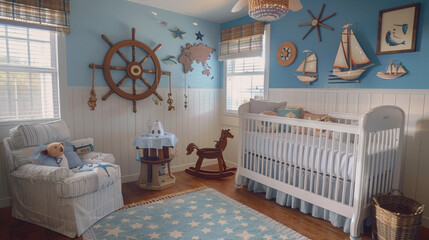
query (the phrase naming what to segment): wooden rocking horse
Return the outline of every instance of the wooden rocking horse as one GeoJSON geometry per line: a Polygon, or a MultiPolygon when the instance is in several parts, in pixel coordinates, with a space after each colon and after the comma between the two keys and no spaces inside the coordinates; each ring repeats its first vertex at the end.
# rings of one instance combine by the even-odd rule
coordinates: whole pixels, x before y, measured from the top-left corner
{"type": "Polygon", "coordinates": [[[230,133],[230,129],[223,129],[220,136],[219,141],[215,141],[216,143],[214,148],[198,148],[194,143],[190,143],[187,147],[187,155],[189,155],[197,148],[197,153],[198,159],[195,167],[191,167],[185,170],[185,172],[191,175],[198,177],[210,179],[217,179],[226,177],[231,176],[235,174],[236,168],[227,168],[222,154],[227,145],[227,138],[234,138],[234,136],[230,133]],[[205,158],[208,159],[218,159],[218,163],[219,171],[215,171],[203,170],[201,168],[202,163],[205,158]]]}

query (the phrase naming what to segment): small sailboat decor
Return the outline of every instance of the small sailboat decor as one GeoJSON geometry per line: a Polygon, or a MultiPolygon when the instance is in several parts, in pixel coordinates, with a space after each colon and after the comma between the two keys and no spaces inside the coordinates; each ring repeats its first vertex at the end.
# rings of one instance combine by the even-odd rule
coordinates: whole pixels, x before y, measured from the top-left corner
{"type": "Polygon", "coordinates": [[[296,70],[296,72],[301,72],[301,74],[296,77],[302,82],[307,85],[310,85],[310,83],[318,79],[317,70],[317,57],[315,53],[313,53],[309,50],[304,50],[306,51],[302,51],[307,55],[300,65],[296,70]]]}
{"type": "Polygon", "coordinates": [[[344,30],[341,35],[341,39],[333,66],[336,69],[333,69],[333,77],[329,80],[352,80],[356,79],[361,76],[366,69],[374,64],[367,65],[359,68],[353,67],[360,65],[369,64],[370,62],[369,58],[366,55],[357,40],[354,33],[351,28],[350,29],[351,24],[347,24],[343,26],[344,30]]]}
{"type": "Polygon", "coordinates": [[[398,64],[394,65],[392,60],[389,61],[389,66],[387,67],[386,72],[379,72],[376,74],[379,78],[388,79],[395,79],[401,77],[407,73],[407,72],[403,67],[401,64],[398,64]]]}

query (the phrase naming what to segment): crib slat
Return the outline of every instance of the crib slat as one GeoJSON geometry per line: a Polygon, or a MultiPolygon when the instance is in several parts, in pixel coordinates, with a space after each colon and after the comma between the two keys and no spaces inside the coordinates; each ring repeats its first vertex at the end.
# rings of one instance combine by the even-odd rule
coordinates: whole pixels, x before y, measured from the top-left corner
{"type": "Polygon", "coordinates": [[[390,130],[386,130],[385,149],[384,148],[385,154],[385,162],[384,173],[382,181],[383,181],[383,185],[382,192],[385,193],[388,191],[389,191],[388,186],[388,178],[390,170],[390,155],[389,157],[390,149],[390,139],[391,137],[390,130]]]}
{"type": "Polygon", "coordinates": [[[377,158],[376,166],[376,170],[374,178],[375,183],[372,195],[371,196],[379,192],[380,184],[380,179],[382,167],[382,160],[383,162],[382,155],[382,143],[383,133],[384,132],[381,131],[377,132],[377,136],[376,151],[375,155],[377,158]]]}
{"type": "MultiPolygon", "coordinates": [[[[360,140],[360,135],[355,135],[353,159],[352,171],[351,182],[350,180],[349,202],[349,206],[354,206],[354,194],[356,174],[356,169],[358,158],[358,154],[359,144],[362,144],[366,141],[362,141],[365,139],[360,140]]],[[[363,158],[364,160],[365,158],[366,153],[361,153],[364,155],[363,158]]],[[[364,167],[362,170],[363,172],[365,169],[365,164],[364,167]]],[[[363,179],[360,180],[363,181],[363,179]]]]}
{"type": "Polygon", "coordinates": [[[312,138],[312,147],[309,158],[309,162],[311,161],[311,168],[310,179],[310,189],[309,187],[310,192],[315,192],[314,189],[314,178],[315,164],[316,158],[315,160],[316,152],[315,154],[316,148],[315,144],[316,138],[316,130],[314,127],[312,130],[313,133],[312,138]]]}
{"type": "Polygon", "coordinates": [[[296,186],[302,189],[304,186],[303,187],[304,182],[302,177],[303,173],[303,170],[305,173],[304,162],[305,149],[304,142],[304,135],[305,137],[304,127],[301,127],[301,131],[299,135],[300,135],[301,141],[300,145],[301,149],[298,154],[298,157],[297,162],[295,166],[296,168],[297,178],[297,182],[296,186]]]}
{"type": "Polygon", "coordinates": [[[387,159],[386,174],[384,181],[385,183],[385,187],[383,191],[385,193],[389,191],[391,187],[389,184],[390,177],[392,170],[393,159],[391,158],[392,146],[392,133],[393,133],[391,129],[387,130],[387,132],[388,136],[386,146],[387,146],[386,159],[387,159]]]}
{"type": "Polygon", "coordinates": [[[289,151],[289,147],[291,143],[290,142],[288,138],[289,138],[289,130],[290,126],[291,125],[287,124],[283,127],[285,127],[285,133],[284,150],[284,164],[283,177],[283,181],[284,183],[288,183],[287,178],[288,165],[289,161],[289,155],[288,157],[289,151]]]}
{"type": "MultiPolygon", "coordinates": [[[[252,149],[255,149],[256,151],[256,155],[254,155],[252,159],[253,159],[253,171],[259,173],[258,160],[260,154],[259,151],[259,147],[261,143],[261,137],[259,133],[259,137],[256,132],[254,134],[253,132],[253,140],[255,143],[252,142],[252,149]],[[253,145],[254,144],[256,145],[253,145]]],[[[257,128],[258,129],[259,129],[259,125],[256,124],[256,120],[253,120],[253,127],[255,128],[255,132],[257,128]]]]}
{"type": "Polygon", "coordinates": [[[272,179],[276,179],[276,171],[278,163],[277,148],[277,136],[278,128],[277,123],[273,123],[274,127],[272,131],[273,131],[273,148],[272,146],[273,152],[273,160],[271,164],[272,167],[271,176],[272,179]]]}
{"type": "MultiPolygon", "coordinates": [[[[347,140],[346,145],[345,154],[346,158],[345,165],[343,173],[343,186],[341,202],[344,204],[345,204],[346,189],[348,176],[349,160],[350,162],[349,155],[349,147],[351,143],[350,134],[351,133],[347,133],[346,142],[347,140]]],[[[358,146],[354,145],[355,148],[358,146]]],[[[349,190],[352,191],[352,189],[349,190]]]]}
{"type": "Polygon", "coordinates": [[[369,204],[370,202],[370,197],[371,199],[374,184],[375,168],[375,166],[376,160],[374,155],[375,151],[375,144],[377,136],[373,133],[371,133],[372,138],[371,143],[369,146],[370,150],[370,155],[369,162],[370,160],[369,178],[369,182],[368,195],[366,199],[366,204],[369,204]]]}
{"type": "Polygon", "coordinates": [[[246,164],[246,169],[247,169],[251,170],[250,165],[250,157],[251,159],[250,152],[250,144],[252,141],[252,136],[251,125],[252,121],[250,119],[246,118],[246,125],[247,129],[246,130],[246,134],[247,138],[246,139],[247,141],[245,142],[246,146],[245,145],[246,152],[245,150],[246,156],[245,160],[246,164]]]}
{"type": "Polygon", "coordinates": [[[275,128],[274,128],[276,124],[274,123],[270,123],[271,127],[270,136],[271,148],[269,144],[268,148],[269,146],[269,151],[271,152],[270,157],[271,155],[271,161],[269,161],[269,171],[267,176],[268,176],[271,178],[273,178],[273,165],[276,165],[276,159],[277,159],[275,155],[274,147],[275,143],[274,134],[275,128]]]}
{"type": "Polygon", "coordinates": [[[304,147],[304,159],[302,160],[306,159],[306,163],[302,166],[304,170],[303,171],[304,178],[303,189],[307,190],[308,191],[309,189],[308,184],[308,180],[307,180],[309,172],[308,174],[309,169],[310,171],[309,162],[310,158],[309,153],[310,155],[309,151],[311,151],[312,147],[310,147],[310,142],[309,144],[310,138],[310,128],[306,128],[306,144],[304,147]]]}
{"type": "Polygon", "coordinates": [[[384,129],[381,133],[382,137],[381,145],[380,149],[381,153],[381,159],[382,159],[380,172],[379,179],[379,185],[377,193],[384,193],[384,187],[385,183],[384,179],[386,174],[386,167],[387,161],[385,152],[386,150],[386,132],[384,129]]]}
{"type": "MultiPolygon", "coordinates": [[[[343,135],[342,133],[338,133],[340,134],[339,138],[338,147],[338,157],[339,155],[337,162],[337,169],[335,173],[336,177],[335,192],[334,192],[335,194],[334,199],[337,201],[341,201],[338,199],[339,193],[339,187],[341,176],[340,171],[341,173],[340,166],[341,168],[342,158],[342,147],[343,135]]],[[[346,154],[345,157],[344,161],[348,161],[347,156],[346,154]]],[[[346,180],[342,181],[344,182],[346,180]]],[[[343,178],[346,179],[345,177],[343,178]]]]}
{"type": "MultiPolygon", "coordinates": [[[[323,159],[325,160],[324,165],[324,171],[322,171],[322,196],[326,197],[325,194],[325,190],[326,182],[328,167],[328,136],[330,132],[331,131],[326,131],[325,140],[324,155],[323,159]]],[[[322,134],[322,130],[321,129],[320,134],[322,134]]]]}
{"type": "Polygon", "coordinates": [[[390,135],[391,133],[389,148],[390,148],[389,155],[390,162],[389,169],[388,189],[389,191],[392,186],[393,178],[393,173],[394,173],[393,169],[393,165],[394,167],[398,161],[395,155],[396,155],[396,152],[394,152],[394,148],[396,151],[397,149],[395,145],[397,129],[390,129],[390,135]]]}
{"type": "MultiPolygon", "coordinates": [[[[262,131],[262,136],[260,146],[259,144],[260,151],[258,160],[258,164],[260,171],[259,173],[265,176],[266,176],[267,171],[266,170],[266,164],[268,164],[268,161],[265,161],[265,167],[264,164],[264,158],[266,153],[267,155],[266,148],[266,131],[264,127],[262,131]]],[[[265,124],[266,122],[264,121],[263,123],[265,124]]]]}
{"type": "Polygon", "coordinates": [[[389,176],[390,176],[392,160],[390,154],[392,150],[391,148],[391,144],[392,134],[391,129],[390,129],[386,131],[387,133],[386,152],[386,157],[387,161],[386,166],[386,170],[385,168],[386,174],[384,180],[385,187],[382,191],[386,193],[390,190],[389,181],[389,176]]]}
{"type": "MultiPolygon", "coordinates": [[[[322,137],[323,136],[319,135],[318,150],[318,155],[316,169],[317,173],[316,178],[316,185],[317,185],[316,189],[316,193],[319,195],[322,195],[324,193],[322,192],[319,194],[320,184],[320,179],[319,181],[322,165],[322,149],[321,151],[322,143],[322,137]]],[[[320,134],[322,131],[320,128],[319,130],[320,134]]]]}
{"type": "Polygon", "coordinates": [[[330,163],[330,167],[329,172],[328,171],[329,177],[328,198],[332,199],[332,190],[333,186],[332,184],[334,180],[333,177],[334,173],[335,155],[335,142],[336,132],[333,131],[332,133],[331,146],[330,163]]]}

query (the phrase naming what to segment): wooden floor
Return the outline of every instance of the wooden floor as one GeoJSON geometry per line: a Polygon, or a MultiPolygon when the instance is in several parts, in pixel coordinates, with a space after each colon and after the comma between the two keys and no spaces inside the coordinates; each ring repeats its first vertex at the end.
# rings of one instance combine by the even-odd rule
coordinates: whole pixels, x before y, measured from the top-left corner
{"type": "MultiPolygon", "coordinates": [[[[138,202],[167,194],[184,191],[198,187],[205,186],[215,189],[232,198],[264,214],[306,236],[312,239],[327,239],[331,240],[338,239],[349,239],[349,234],[344,233],[341,228],[333,227],[330,222],[312,217],[297,210],[277,205],[274,200],[266,200],[264,194],[257,194],[249,191],[244,188],[238,189],[234,188],[234,178],[230,177],[222,180],[207,180],[194,177],[182,172],[174,173],[176,177],[176,186],[159,191],[140,190],[134,182],[122,184],[123,190],[124,203],[127,204],[138,202]]],[[[59,234],[41,227],[11,218],[11,208],[2,208],[0,211],[0,240],[19,240],[23,239],[34,240],[39,240],[44,239],[55,240],[70,239],[59,234]]],[[[429,229],[422,228],[419,239],[429,239],[429,229]]],[[[361,239],[371,239],[370,234],[366,233],[361,239]]]]}

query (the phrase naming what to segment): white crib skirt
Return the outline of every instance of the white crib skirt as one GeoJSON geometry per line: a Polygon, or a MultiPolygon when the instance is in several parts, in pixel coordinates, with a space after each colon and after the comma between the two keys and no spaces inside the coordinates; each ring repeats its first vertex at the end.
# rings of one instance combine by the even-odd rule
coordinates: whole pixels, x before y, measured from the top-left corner
{"type": "MultiPolygon", "coordinates": [[[[276,202],[277,203],[283,206],[300,209],[299,210],[306,214],[310,214],[314,217],[319,218],[330,221],[333,226],[343,228],[343,232],[350,233],[350,227],[351,219],[335,213],[315,205],[309,203],[305,201],[285,193],[264,185],[258,182],[243,177],[243,184],[248,186],[248,189],[257,193],[266,193],[266,199],[271,199],[275,198],[276,202]]],[[[363,224],[361,227],[361,231],[363,234],[363,224]]],[[[369,222],[365,224],[371,224],[369,222]]]]}

